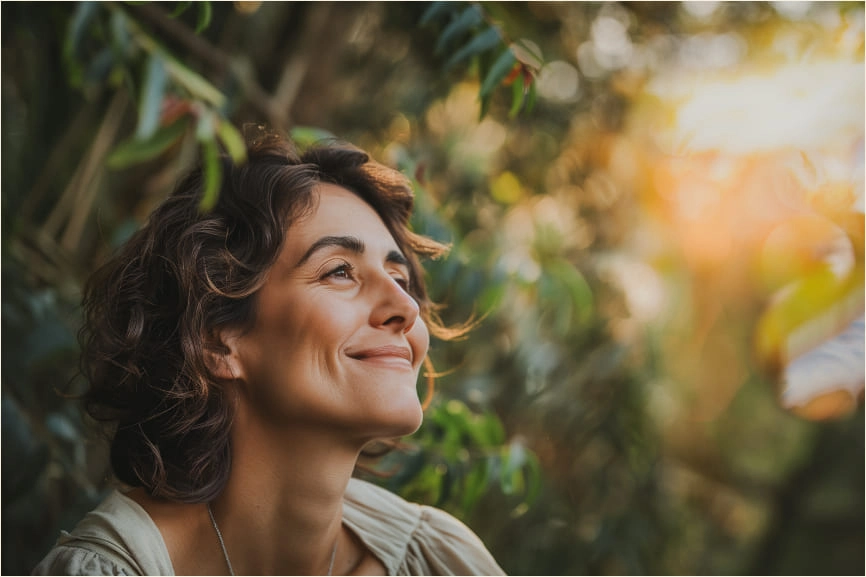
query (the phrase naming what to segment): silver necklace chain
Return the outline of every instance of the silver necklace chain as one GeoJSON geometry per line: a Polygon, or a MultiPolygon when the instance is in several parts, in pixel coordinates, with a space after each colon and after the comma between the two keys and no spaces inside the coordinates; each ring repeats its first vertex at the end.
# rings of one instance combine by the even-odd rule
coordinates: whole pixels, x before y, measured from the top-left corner
{"type": "Polygon", "coordinates": [[[219,528],[216,521],[211,508],[210,503],[207,503],[207,510],[218,538],[227,566],[228,566],[229,574],[232,577],[236,577],[232,567],[226,547],[224,541],[223,537],[219,528]]]}
{"type": "MultiPolygon", "coordinates": [[[[214,516],[209,502],[207,505],[207,510],[211,521],[217,536],[231,577],[235,577],[235,575],[224,541],[223,537],[214,516]]],[[[339,540],[338,538],[334,545],[331,556],[327,575],[331,577],[333,569],[339,540]]]]}

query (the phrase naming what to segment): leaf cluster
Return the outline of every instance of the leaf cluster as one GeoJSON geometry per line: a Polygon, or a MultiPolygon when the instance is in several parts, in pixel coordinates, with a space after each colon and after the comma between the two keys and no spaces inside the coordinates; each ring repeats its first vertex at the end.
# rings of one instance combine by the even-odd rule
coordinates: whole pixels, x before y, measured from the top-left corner
{"type": "Polygon", "coordinates": [[[537,500],[541,489],[542,473],[538,459],[520,438],[507,439],[501,420],[492,412],[473,412],[463,401],[451,399],[436,404],[427,409],[424,426],[410,439],[411,451],[401,454],[396,454],[381,466],[382,472],[394,467],[397,471],[387,479],[386,485],[413,501],[433,504],[446,509],[463,519],[468,517],[481,499],[494,488],[514,501],[512,513],[515,517],[523,514],[537,500]]]}
{"type": "MultiPolygon", "coordinates": [[[[222,148],[237,165],[245,161],[246,151],[242,136],[227,117],[229,110],[227,97],[206,78],[183,63],[142,26],[123,4],[84,2],[79,5],[71,18],[65,46],[65,55],[70,83],[92,90],[97,87],[116,87],[122,82],[137,99],[137,126],[133,135],[117,145],[107,158],[107,167],[122,169],[154,159],[183,140],[194,141],[199,149],[204,171],[204,190],[200,204],[201,210],[207,210],[216,202],[222,171],[219,155],[222,148]],[[86,45],[90,39],[108,39],[108,46],[98,50],[95,56],[89,57],[86,45]]],[[[196,2],[197,18],[195,33],[199,34],[209,26],[212,16],[211,2],[196,2]]],[[[192,2],[178,2],[169,16],[176,19],[192,7],[192,2]]]]}
{"type": "Polygon", "coordinates": [[[524,41],[511,42],[500,25],[493,21],[480,4],[456,2],[432,2],[419,21],[421,26],[441,26],[441,31],[435,45],[434,54],[445,58],[443,69],[446,73],[463,64],[471,62],[477,70],[480,81],[479,98],[481,105],[480,118],[484,118],[488,113],[496,89],[502,86],[511,87],[511,103],[508,116],[513,119],[522,111],[531,112],[535,106],[537,95],[536,77],[543,63],[543,59],[537,49],[524,41]]]}

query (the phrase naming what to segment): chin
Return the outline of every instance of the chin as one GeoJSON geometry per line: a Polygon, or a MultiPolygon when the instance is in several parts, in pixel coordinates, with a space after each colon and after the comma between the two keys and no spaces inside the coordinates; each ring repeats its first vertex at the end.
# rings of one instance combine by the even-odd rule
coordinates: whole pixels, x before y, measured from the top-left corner
{"type": "Polygon", "coordinates": [[[393,411],[389,411],[389,415],[383,415],[381,421],[381,427],[376,427],[380,431],[376,434],[376,438],[382,439],[387,438],[397,438],[413,434],[419,429],[423,421],[423,412],[419,400],[415,399],[413,403],[409,403],[404,407],[397,408],[393,411]]]}
{"type": "Polygon", "coordinates": [[[407,430],[403,434],[404,436],[412,434],[416,432],[420,427],[423,421],[423,410],[420,404],[421,403],[417,403],[415,409],[415,410],[410,422],[407,421],[407,430]]]}

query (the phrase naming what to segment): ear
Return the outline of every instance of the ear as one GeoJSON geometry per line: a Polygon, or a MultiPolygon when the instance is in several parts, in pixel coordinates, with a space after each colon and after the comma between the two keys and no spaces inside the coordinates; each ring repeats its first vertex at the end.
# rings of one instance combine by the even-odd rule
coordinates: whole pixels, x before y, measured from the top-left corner
{"type": "Polygon", "coordinates": [[[205,339],[205,362],[212,375],[220,380],[229,381],[241,380],[245,378],[239,354],[238,340],[240,335],[236,330],[224,329],[219,331],[215,338],[205,339]]]}

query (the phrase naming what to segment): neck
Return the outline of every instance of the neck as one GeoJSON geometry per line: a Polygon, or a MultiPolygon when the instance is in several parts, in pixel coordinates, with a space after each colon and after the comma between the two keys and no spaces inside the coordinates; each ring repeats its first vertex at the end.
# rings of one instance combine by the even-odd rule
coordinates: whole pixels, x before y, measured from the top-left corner
{"type": "Polygon", "coordinates": [[[213,513],[219,525],[232,566],[237,574],[327,574],[334,549],[342,535],[342,515],[343,497],[361,447],[341,441],[324,432],[289,430],[276,431],[255,426],[235,426],[234,430],[232,471],[225,490],[212,504],[213,513]]]}

